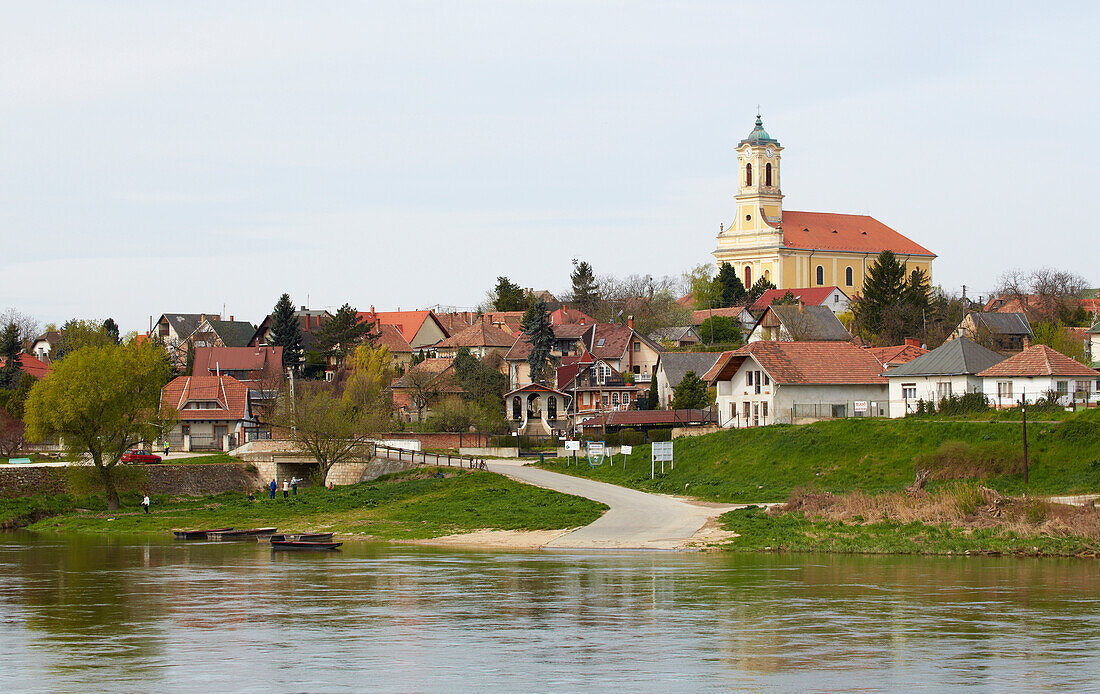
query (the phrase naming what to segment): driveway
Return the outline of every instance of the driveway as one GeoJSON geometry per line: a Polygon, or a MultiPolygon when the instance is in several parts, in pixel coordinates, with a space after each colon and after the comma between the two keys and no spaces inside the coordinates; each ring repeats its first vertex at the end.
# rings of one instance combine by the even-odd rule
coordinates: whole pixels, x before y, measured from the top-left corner
{"type": "MultiPolygon", "coordinates": [[[[529,484],[598,501],[609,506],[609,510],[593,523],[561,536],[544,546],[550,548],[611,549],[679,549],[688,547],[691,540],[712,518],[740,506],[689,501],[635,490],[611,484],[524,466],[522,461],[488,461],[488,469],[529,484]]],[[[718,539],[712,532],[707,539],[718,539]]]]}

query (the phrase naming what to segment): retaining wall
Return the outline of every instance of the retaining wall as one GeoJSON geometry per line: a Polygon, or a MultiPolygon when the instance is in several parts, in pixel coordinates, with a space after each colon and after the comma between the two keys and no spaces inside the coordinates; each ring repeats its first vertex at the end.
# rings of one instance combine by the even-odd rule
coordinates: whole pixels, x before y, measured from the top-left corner
{"type": "MultiPolygon", "coordinates": [[[[145,474],[146,482],[141,485],[151,493],[160,494],[204,495],[221,493],[227,491],[246,491],[264,485],[257,466],[243,463],[239,464],[194,464],[127,466],[127,469],[138,469],[145,474]]],[[[7,498],[40,494],[59,494],[68,492],[67,477],[69,468],[45,466],[10,466],[0,468],[0,497],[7,498]]]]}

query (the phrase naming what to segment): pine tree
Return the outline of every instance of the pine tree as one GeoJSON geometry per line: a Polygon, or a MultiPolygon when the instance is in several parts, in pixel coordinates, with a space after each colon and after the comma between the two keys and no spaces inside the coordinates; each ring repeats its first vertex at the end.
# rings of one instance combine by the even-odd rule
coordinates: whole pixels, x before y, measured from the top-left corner
{"type": "Polygon", "coordinates": [[[120,330],[116,322],[111,318],[107,318],[103,323],[102,330],[110,336],[114,340],[115,344],[121,344],[120,334],[120,330]]]}
{"type": "Polygon", "coordinates": [[[528,358],[529,370],[529,375],[532,382],[537,383],[546,379],[549,361],[555,339],[547,305],[544,301],[539,300],[527,309],[521,324],[521,330],[528,339],[531,345],[531,351],[528,358]]]}
{"type": "Polygon", "coordinates": [[[656,377],[652,377],[650,386],[646,403],[646,410],[656,410],[660,408],[658,389],[658,385],[656,377]]]}
{"type": "Polygon", "coordinates": [[[284,293],[273,308],[271,328],[272,334],[271,345],[282,347],[282,362],[284,368],[298,368],[302,358],[302,338],[301,329],[294,311],[294,306],[288,293],[284,293]]]}
{"type": "Polygon", "coordinates": [[[4,365],[0,369],[0,388],[13,389],[19,385],[21,371],[19,357],[20,353],[19,326],[12,321],[0,331],[0,356],[4,361],[4,365]]]}
{"type": "Polygon", "coordinates": [[[317,333],[317,347],[326,356],[334,357],[336,366],[343,364],[345,357],[353,351],[358,344],[364,341],[373,342],[371,332],[373,325],[361,319],[357,311],[346,302],[335,314],[333,318],[325,323],[317,333]]]}
{"type": "Polygon", "coordinates": [[[765,293],[768,291],[777,288],[769,280],[762,276],[756,281],[748,291],[748,303],[754,303],[765,293]]]}
{"type": "Polygon", "coordinates": [[[570,276],[572,283],[572,301],[573,307],[589,315],[594,315],[600,299],[599,290],[591,265],[586,261],[573,260],[574,269],[570,276]]]}
{"type": "Polygon", "coordinates": [[[497,284],[494,291],[493,308],[497,311],[518,311],[528,309],[528,302],[526,297],[522,288],[512,282],[506,276],[499,276],[497,279],[497,284]]]}
{"type": "Polygon", "coordinates": [[[853,302],[853,312],[861,329],[872,335],[878,335],[882,330],[884,320],[891,308],[897,306],[902,299],[907,285],[905,268],[891,251],[885,250],[880,253],[876,260],[868,269],[863,289],[863,295],[853,302]]]}
{"type": "Polygon", "coordinates": [[[672,404],[672,409],[704,409],[709,405],[709,400],[706,386],[693,370],[686,373],[680,383],[675,386],[672,404]]]}
{"type": "Polygon", "coordinates": [[[738,278],[734,269],[729,263],[723,263],[715,280],[720,293],[721,307],[744,305],[747,299],[747,294],[742,281],[738,278]]]}

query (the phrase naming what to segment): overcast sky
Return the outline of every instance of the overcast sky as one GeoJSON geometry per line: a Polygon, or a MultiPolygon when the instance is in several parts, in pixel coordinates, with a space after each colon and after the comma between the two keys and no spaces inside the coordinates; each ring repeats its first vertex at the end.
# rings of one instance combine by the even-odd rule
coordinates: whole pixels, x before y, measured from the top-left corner
{"type": "Polygon", "coordinates": [[[502,273],[526,288],[566,289],[571,258],[589,259],[597,273],[675,275],[711,259],[719,226],[733,217],[735,145],[750,132],[758,103],[768,131],[783,144],[785,209],[870,214],[937,253],[932,280],[951,290],[987,291],[1005,268],[1050,265],[1072,270],[1100,285],[1094,204],[1100,146],[1098,3],[599,3],[463,2],[344,3],[5,3],[0,32],[0,310],[12,305],[45,321],[114,316],[124,330],[141,329],[162,312],[222,312],[258,323],[283,290],[312,307],[474,307],[502,273]]]}

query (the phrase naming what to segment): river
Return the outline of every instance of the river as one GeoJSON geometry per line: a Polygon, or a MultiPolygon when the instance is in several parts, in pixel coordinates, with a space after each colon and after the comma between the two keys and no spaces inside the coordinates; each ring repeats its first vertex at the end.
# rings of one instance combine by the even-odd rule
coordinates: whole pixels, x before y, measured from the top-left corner
{"type": "Polygon", "coordinates": [[[760,554],[493,552],[350,543],[334,553],[275,553],[256,543],[182,543],[160,538],[8,534],[0,535],[0,689],[7,691],[162,691],[169,692],[364,691],[668,691],[733,690],[811,691],[1096,690],[1100,671],[1100,563],[1063,559],[876,557],[760,554]]]}

